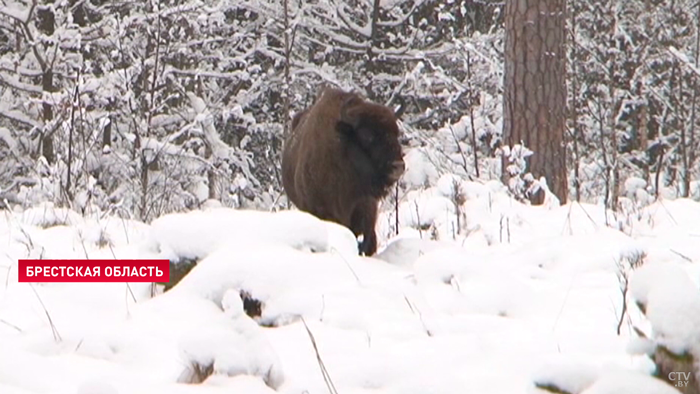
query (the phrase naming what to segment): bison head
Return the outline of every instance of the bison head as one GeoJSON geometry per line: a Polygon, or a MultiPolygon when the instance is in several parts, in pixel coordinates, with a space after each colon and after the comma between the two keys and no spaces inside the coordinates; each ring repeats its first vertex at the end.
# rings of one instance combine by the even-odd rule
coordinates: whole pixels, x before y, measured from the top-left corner
{"type": "Polygon", "coordinates": [[[395,114],[388,107],[364,101],[356,95],[351,95],[342,104],[340,118],[337,127],[344,141],[351,163],[364,179],[369,178],[374,194],[381,195],[385,194],[390,186],[398,180],[405,170],[402,151],[399,141],[399,130],[395,114]]]}

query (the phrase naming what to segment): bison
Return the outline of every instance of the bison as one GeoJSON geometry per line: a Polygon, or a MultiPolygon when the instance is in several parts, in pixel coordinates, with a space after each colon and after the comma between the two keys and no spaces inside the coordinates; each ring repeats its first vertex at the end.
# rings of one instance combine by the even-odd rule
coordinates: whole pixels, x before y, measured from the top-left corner
{"type": "Polygon", "coordinates": [[[348,228],[357,236],[362,235],[363,239],[359,247],[360,253],[370,257],[376,252],[377,244],[375,229],[379,201],[384,198],[405,170],[396,116],[388,107],[364,100],[354,93],[328,87],[323,89],[316,101],[312,106],[296,114],[291,122],[291,131],[286,139],[282,157],[282,176],[283,186],[289,199],[297,208],[321,219],[338,223],[348,228]]]}

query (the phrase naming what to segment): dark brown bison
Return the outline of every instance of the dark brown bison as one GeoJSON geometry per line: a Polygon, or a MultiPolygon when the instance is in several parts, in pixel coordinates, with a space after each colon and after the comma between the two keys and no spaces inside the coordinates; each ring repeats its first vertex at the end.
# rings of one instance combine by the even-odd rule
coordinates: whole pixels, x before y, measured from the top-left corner
{"type": "Polygon", "coordinates": [[[365,101],[356,94],[332,88],[325,88],[312,106],[298,113],[292,120],[291,131],[285,142],[282,160],[283,185],[289,199],[299,209],[310,213],[321,219],[336,222],[349,228],[356,236],[363,235],[360,252],[365,255],[375,254],[377,247],[375,228],[379,200],[385,197],[404,171],[401,147],[398,140],[399,130],[394,112],[385,106],[365,101]]]}

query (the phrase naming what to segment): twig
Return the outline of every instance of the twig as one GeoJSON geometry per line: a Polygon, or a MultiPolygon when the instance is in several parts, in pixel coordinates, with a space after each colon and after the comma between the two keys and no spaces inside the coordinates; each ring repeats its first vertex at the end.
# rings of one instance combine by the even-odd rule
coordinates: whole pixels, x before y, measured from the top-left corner
{"type": "Polygon", "coordinates": [[[457,150],[461,157],[463,162],[462,161],[462,166],[465,173],[465,176],[469,176],[469,174],[467,162],[467,158],[465,153],[462,149],[460,144],[460,140],[457,137],[452,125],[449,125],[449,129],[454,140],[457,150]]]}
{"type": "Polygon", "coordinates": [[[130,244],[129,235],[126,222],[124,218],[122,216],[121,220],[127,244],[130,244]]]}
{"type": "Polygon", "coordinates": [[[280,192],[277,195],[277,196],[272,203],[270,207],[269,212],[276,212],[277,210],[276,206],[280,199],[283,194],[284,193],[280,192]]]}
{"type": "MultiPolygon", "coordinates": [[[[596,229],[598,229],[598,226],[594,219],[593,219],[580,202],[577,202],[577,203],[589,219],[596,229]]],[[[607,213],[607,210],[606,211],[607,213]]]]}
{"type": "Polygon", "coordinates": [[[126,283],[126,287],[128,291],[128,292],[132,297],[132,301],[133,299],[134,303],[137,303],[137,300],[131,288],[129,283],[126,283]]]}
{"type": "Polygon", "coordinates": [[[476,178],[480,178],[480,174],[478,162],[478,157],[477,142],[475,126],[474,119],[474,113],[472,103],[472,98],[471,96],[473,91],[472,86],[471,63],[471,59],[470,52],[467,52],[466,56],[467,64],[467,76],[470,96],[469,98],[470,100],[468,104],[469,108],[470,124],[471,132],[471,142],[473,153],[474,165],[476,178]]]}
{"type": "Polygon", "coordinates": [[[693,260],[689,257],[673,249],[669,249],[671,252],[677,255],[683,259],[684,260],[688,262],[693,263],[693,260]]]}
{"type": "Polygon", "coordinates": [[[108,242],[108,246],[112,255],[112,256],[116,261],[117,259],[117,258],[113,248],[111,242],[108,242]]]}
{"type": "Polygon", "coordinates": [[[408,299],[406,295],[404,295],[404,299],[406,302],[408,306],[412,313],[416,313],[414,309],[412,304],[411,303],[408,299]]]}
{"type": "Polygon", "coordinates": [[[79,235],[81,239],[81,244],[85,257],[86,260],[88,260],[90,259],[87,251],[85,246],[84,239],[81,233],[79,231],[79,235]]]}
{"type": "Polygon", "coordinates": [[[664,210],[668,215],[675,225],[678,225],[678,223],[674,217],[671,213],[667,208],[663,202],[663,201],[659,199],[658,202],[664,210]]]}
{"type": "Polygon", "coordinates": [[[433,334],[427,326],[420,311],[417,307],[418,306],[413,305],[405,294],[404,293],[404,298],[409,307],[412,312],[418,316],[422,326],[424,330],[429,337],[433,337],[433,334]]]}
{"type": "Polygon", "coordinates": [[[321,295],[322,301],[322,307],[320,313],[320,317],[319,319],[322,323],[324,319],[324,317],[326,304],[325,303],[325,295],[323,294],[321,295]]]}
{"type": "Polygon", "coordinates": [[[30,287],[34,293],[41,305],[46,315],[52,330],[52,333],[56,342],[60,342],[63,340],[62,339],[56,327],[53,322],[51,317],[41,298],[36,290],[32,284],[30,284],[30,287]]]}
{"type": "Polygon", "coordinates": [[[3,319],[0,319],[0,323],[2,323],[16,330],[21,333],[23,332],[23,330],[17,326],[11,323],[10,323],[3,319]]]}
{"type": "Polygon", "coordinates": [[[619,271],[618,275],[618,279],[621,285],[620,290],[622,294],[622,309],[618,323],[616,332],[619,337],[625,316],[627,312],[627,297],[629,284],[629,280],[628,275],[621,263],[618,263],[619,271]]]}
{"type": "Polygon", "coordinates": [[[452,275],[450,279],[450,284],[452,284],[456,288],[459,293],[462,293],[461,288],[461,286],[458,278],[454,275],[452,275]]]}
{"type": "Polygon", "coordinates": [[[11,265],[7,267],[6,266],[7,270],[5,281],[5,289],[7,289],[9,285],[9,278],[11,273],[12,265],[11,265]]]}
{"type": "Polygon", "coordinates": [[[558,312],[554,323],[552,327],[552,332],[554,332],[563,313],[563,311],[568,301],[568,298],[571,292],[574,283],[578,275],[578,271],[574,273],[573,277],[572,277],[568,287],[563,301],[561,306],[558,312]]]}
{"type": "Polygon", "coordinates": [[[503,222],[505,218],[506,226],[507,242],[509,243],[511,242],[511,238],[509,221],[509,217],[505,215],[501,215],[501,217],[499,221],[499,225],[500,229],[499,234],[500,239],[499,240],[500,243],[503,243],[503,222]]]}
{"type": "Polygon", "coordinates": [[[22,226],[18,226],[20,231],[24,236],[28,242],[28,245],[32,248],[30,249],[34,249],[34,245],[30,236],[29,235],[22,226]]]}
{"type": "Polygon", "coordinates": [[[570,204],[569,207],[567,214],[566,220],[564,225],[564,229],[562,229],[562,235],[563,235],[568,224],[569,231],[569,235],[573,235],[573,229],[571,223],[571,216],[573,205],[574,204],[570,204]]]}
{"type": "Polygon", "coordinates": [[[418,205],[417,201],[414,201],[414,203],[416,214],[417,226],[419,233],[420,239],[423,239],[422,230],[422,224],[420,220],[419,208],[418,205]]]}
{"type": "Polygon", "coordinates": [[[325,382],[329,392],[332,394],[337,394],[338,392],[334,385],[332,380],[326,368],[322,358],[320,354],[313,334],[309,328],[302,315],[301,320],[304,325],[312,344],[324,381],[325,382]]]}
{"type": "Polygon", "coordinates": [[[399,235],[399,224],[400,226],[399,219],[399,184],[398,181],[395,185],[395,215],[395,235],[399,235]]]}
{"type": "Polygon", "coordinates": [[[331,252],[336,255],[340,257],[351,272],[359,284],[361,281],[359,277],[349,263],[344,257],[341,253],[338,252],[336,248],[331,247],[331,252]]]}
{"type": "Polygon", "coordinates": [[[69,130],[68,152],[67,171],[67,177],[65,190],[69,200],[73,200],[73,196],[71,192],[71,178],[73,159],[73,137],[75,129],[75,111],[79,95],[80,73],[80,69],[78,69],[77,74],[77,78],[74,90],[74,94],[71,103],[70,123],[69,130]]]}
{"type": "Polygon", "coordinates": [[[510,218],[508,217],[506,217],[506,227],[508,239],[508,243],[512,242],[511,241],[510,221],[510,218]]]}

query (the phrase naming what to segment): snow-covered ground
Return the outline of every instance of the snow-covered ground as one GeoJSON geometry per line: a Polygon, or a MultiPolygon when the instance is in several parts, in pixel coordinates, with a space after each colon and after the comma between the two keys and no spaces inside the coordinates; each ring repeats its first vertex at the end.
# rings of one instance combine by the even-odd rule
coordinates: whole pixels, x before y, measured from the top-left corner
{"type": "Polygon", "coordinates": [[[700,277],[700,204],[690,200],[662,200],[640,209],[629,202],[627,212],[614,215],[595,205],[525,206],[508,197],[497,184],[443,182],[433,189],[411,193],[399,207],[400,235],[386,239],[394,213],[384,213],[377,224],[384,248],[373,258],[357,257],[354,236],[346,229],[296,211],[274,213],[239,211],[217,207],[159,218],[150,225],[111,217],[93,218],[46,206],[20,212],[0,211],[0,394],[73,393],[85,394],[132,393],[329,393],[323,374],[341,394],[378,393],[424,394],[429,393],[543,393],[534,383],[582,394],[675,393],[675,389],[649,376],[654,368],[632,326],[665,343],[671,349],[682,349],[700,337],[698,281],[700,277]],[[173,290],[153,296],[151,284],[97,283],[26,284],[17,282],[17,258],[139,258],[200,259],[199,263],[173,290]],[[257,322],[243,312],[242,289],[264,304],[257,322]],[[627,314],[617,335],[622,307],[621,270],[631,277],[627,314]],[[458,211],[453,204],[455,189],[466,199],[458,211]],[[206,369],[214,372],[201,384],[195,376],[206,369]],[[641,314],[634,301],[645,303],[648,316],[641,314]]]}

